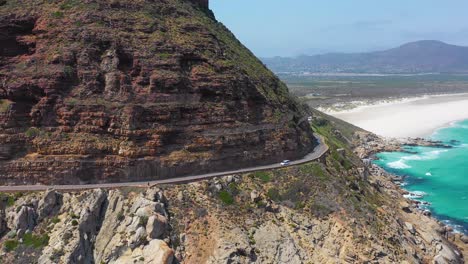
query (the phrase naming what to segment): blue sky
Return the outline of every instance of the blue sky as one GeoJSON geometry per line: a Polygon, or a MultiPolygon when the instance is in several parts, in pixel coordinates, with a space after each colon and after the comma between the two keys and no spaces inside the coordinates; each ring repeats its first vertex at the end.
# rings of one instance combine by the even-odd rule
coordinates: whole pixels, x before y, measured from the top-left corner
{"type": "Polygon", "coordinates": [[[407,42],[426,39],[441,40],[449,43],[468,46],[468,0],[327,0],[210,0],[210,6],[219,21],[223,22],[240,40],[258,56],[294,56],[304,54],[313,54],[327,52],[352,52],[378,50],[394,47],[407,42]]]}

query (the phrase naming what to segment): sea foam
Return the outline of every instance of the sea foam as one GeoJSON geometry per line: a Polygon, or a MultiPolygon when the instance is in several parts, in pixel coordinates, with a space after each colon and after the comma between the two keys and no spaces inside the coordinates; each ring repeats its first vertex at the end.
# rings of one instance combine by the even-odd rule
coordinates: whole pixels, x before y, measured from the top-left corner
{"type": "Polygon", "coordinates": [[[388,167],[395,169],[408,169],[412,167],[408,165],[403,161],[405,160],[401,159],[400,160],[388,163],[387,164],[388,167]]]}

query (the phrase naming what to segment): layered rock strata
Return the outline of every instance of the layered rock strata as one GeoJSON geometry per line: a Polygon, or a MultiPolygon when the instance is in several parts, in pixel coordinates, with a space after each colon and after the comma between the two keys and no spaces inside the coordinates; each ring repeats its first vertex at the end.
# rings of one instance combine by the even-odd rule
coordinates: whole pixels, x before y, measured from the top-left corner
{"type": "Polygon", "coordinates": [[[301,157],[313,148],[314,140],[300,107],[289,95],[286,87],[214,17],[212,13],[197,1],[173,0],[156,1],[150,0],[129,1],[117,0],[79,0],[35,1],[3,0],[0,12],[0,184],[70,184],[157,179],[231,169],[301,157]]]}

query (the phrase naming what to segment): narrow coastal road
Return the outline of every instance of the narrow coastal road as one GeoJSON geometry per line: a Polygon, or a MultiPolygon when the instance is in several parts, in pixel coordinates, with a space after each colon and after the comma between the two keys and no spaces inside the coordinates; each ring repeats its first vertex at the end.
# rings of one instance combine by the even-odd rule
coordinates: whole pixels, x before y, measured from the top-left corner
{"type": "Polygon", "coordinates": [[[85,185],[30,185],[8,186],[0,186],[0,192],[10,192],[33,191],[44,191],[48,189],[63,190],[80,190],[102,188],[108,189],[124,187],[144,187],[165,184],[176,184],[193,182],[216,177],[260,171],[280,168],[299,165],[319,159],[328,151],[328,147],[325,143],[323,137],[317,134],[314,134],[320,143],[315,147],[313,151],[301,159],[293,161],[291,161],[289,165],[283,166],[278,163],[235,170],[197,175],[173,178],[161,180],[138,182],[116,183],[91,184],[85,185]]]}

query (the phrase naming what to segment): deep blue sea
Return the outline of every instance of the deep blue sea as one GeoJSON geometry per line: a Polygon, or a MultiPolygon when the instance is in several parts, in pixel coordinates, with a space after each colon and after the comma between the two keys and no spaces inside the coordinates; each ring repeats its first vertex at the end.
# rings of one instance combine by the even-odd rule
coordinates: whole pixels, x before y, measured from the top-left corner
{"type": "Polygon", "coordinates": [[[437,131],[429,138],[442,141],[446,144],[452,146],[451,148],[415,147],[406,147],[405,152],[381,153],[377,155],[379,159],[374,162],[391,173],[404,177],[403,188],[413,194],[411,198],[423,201],[427,201],[430,204],[424,206],[432,212],[435,217],[452,226],[458,231],[468,233],[468,120],[455,122],[448,127],[442,128],[437,131]]]}

